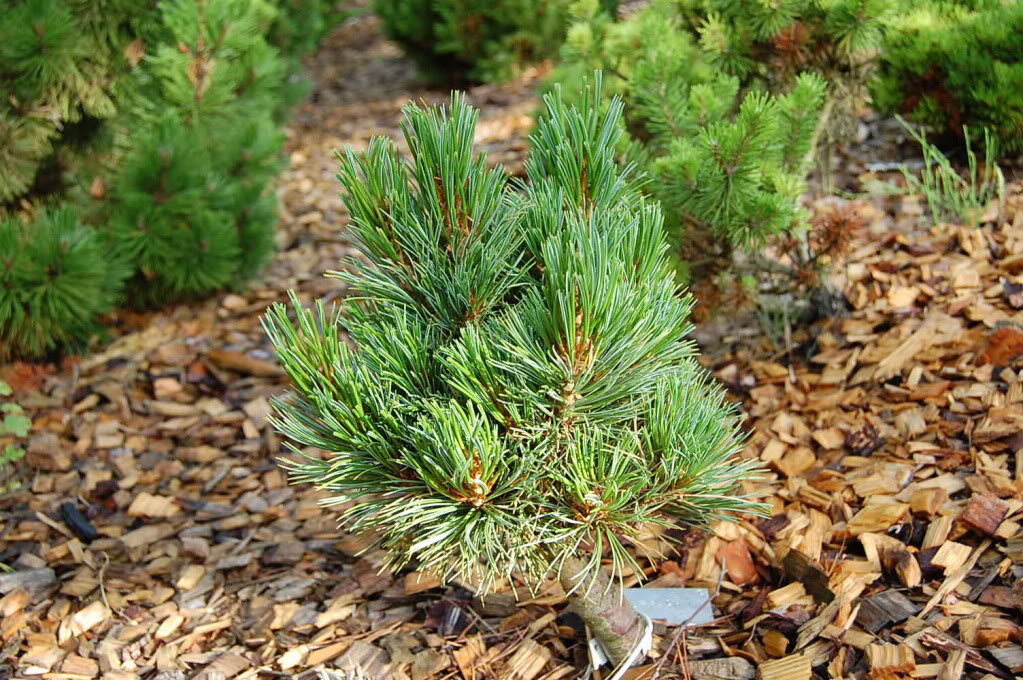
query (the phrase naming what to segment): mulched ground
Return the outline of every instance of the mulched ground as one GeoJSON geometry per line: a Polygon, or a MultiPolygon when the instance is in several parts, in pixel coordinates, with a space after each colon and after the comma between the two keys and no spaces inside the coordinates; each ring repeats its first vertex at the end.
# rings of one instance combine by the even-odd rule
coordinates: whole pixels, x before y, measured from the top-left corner
{"type": "MultiPolygon", "coordinates": [[[[34,470],[20,491],[0,498],[0,560],[18,571],[0,577],[0,677],[210,680],[315,676],[321,670],[359,671],[368,678],[547,680],[578,677],[585,663],[583,634],[563,612],[564,595],[554,583],[535,598],[512,583],[484,601],[418,574],[381,572],[379,555],[360,553],[365,539],[336,534],[333,517],[308,487],[290,487],[274,462],[281,443],[266,422],[268,397],[287,389],[257,322],[267,305],[296,288],[304,302],[343,294],[337,283],[320,275],[348,255],[332,151],[346,144],[363,146],[373,134],[397,135],[398,108],[411,98],[442,101],[447,94],[417,87],[410,64],[379,35],[374,20],[362,17],[340,28],[310,63],[316,94],[298,113],[291,131],[290,162],[280,188],[284,215],[279,254],[264,279],[246,292],[141,317],[120,317],[121,335],[104,349],[57,369],[14,365],[3,372],[34,421],[27,456],[34,470]]],[[[707,534],[682,533],[678,551],[647,569],[652,586],[702,586],[714,592],[714,623],[684,630],[657,626],[651,663],[628,677],[791,680],[822,678],[1010,678],[1022,672],[1023,550],[1023,360],[1023,196],[1015,185],[1003,212],[991,212],[980,227],[926,226],[918,198],[851,205],[865,225],[834,275],[852,310],[809,328],[783,329],[774,341],[756,325],[731,323],[706,349],[708,365],[751,415],[748,454],[766,462],[770,473],[750,487],[773,506],[772,518],[717,525],[707,534]]],[[[483,113],[478,142],[494,161],[520,168],[539,70],[507,85],[479,87],[469,95],[483,113]]],[[[855,158],[842,165],[846,174],[861,175],[867,166],[855,158]]],[[[666,536],[649,535],[646,548],[667,548],[666,536]]]]}

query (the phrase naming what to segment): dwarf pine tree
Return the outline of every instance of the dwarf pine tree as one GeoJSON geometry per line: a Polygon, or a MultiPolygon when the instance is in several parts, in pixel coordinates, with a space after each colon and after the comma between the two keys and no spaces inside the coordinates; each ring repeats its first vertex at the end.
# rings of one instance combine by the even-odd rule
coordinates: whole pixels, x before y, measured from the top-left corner
{"type": "Polygon", "coordinates": [[[557,92],[545,97],[546,114],[538,123],[527,164],[528,185],[521,188],[471,150],[478,113],[456,94],[447,108],[406,108],[403,130],[412,156],[404,160],[391,141],[376,138],[365,153],[340,154],[342,193],[364,258],[339,275],[354,292],[340,311],[288,309],[276,304],[264,324],[295,392],[275,402],[275,424],[300,456],[289,464],[294,482],[310,482],[330,493],[329,503],[340,505],[345,528],[372,532],[395,568],[411,564],[484,589],[512,573],[536,582],[551,572],[559,574],[576,609],[619,663],[642,633],[641,621],[600,569],[606,557],[614,577],[636,561],[629,542],[641,525],[697,524],[759,507],[737,489],[752,471],[751,461],[737,459],[741,444],[735,413],[696,361],[694,344],[686,340],[691,299],[680,295],[668,260],[660,210],[634,189],[630,170],[617,166],[614,151],[621,129],[621,102],[604,106],[597,91],[578,109],[567,106],[557,92]]]}
{"type": "Polygon", "coordinates": [[[734,78],[724,78],[713,84],[689,87],[686,82],[660,78],[652,68],[637,74],[636,110],[650,136],[646,145],[656,156],[653,166],[657,178],[650,190],[683,220],[684,229],[706,232],[732,247],[755,249],[762,247],[768,238],[797,229],[809,219],[799,204],[816,139],[825,86],[820,78],[806,73],[798,77],[794,88],[786,95],[773,97],[757,91],[744,96],[734,117],[727,115],[737,95],[738,83],[734,78]]]}

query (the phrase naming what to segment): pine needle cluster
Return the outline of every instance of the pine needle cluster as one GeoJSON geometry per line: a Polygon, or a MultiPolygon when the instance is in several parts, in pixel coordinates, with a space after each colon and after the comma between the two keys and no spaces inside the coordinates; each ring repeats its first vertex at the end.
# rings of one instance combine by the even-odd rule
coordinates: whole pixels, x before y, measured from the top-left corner
{"type": "Polygon", "coordinates": [[[385,32],[416,61],[421,75],[432,83],[449,84],[501,81],[514,76],[523,66],[555,55],[563,39],[567,24],[569,0],[493,0],[489,2],[465,2],[461,0],[375,0],[374,9],[381,18],[385,32]]]}
{"type": "Polygon", "coordinates": [[[751,472],[751,462],[736,458],[742,444],[735,413],[696,361],[694,344],[686,340],[691,299],[678,293],[667,254],[660,209],[636,191],[631,169],[619,167],[614,154],[621,134],[621,102],[603,102],[598,89],[577,108],[567,105],[558,92],[548,95],[527,162],[528,183],[519,184],[471,151],[478,113],[456,94],[447,108],[406,107],[403,130],[411,155],[402,159],[392,142],[376,138],[365,153],[342,152],[339,177],[362,255],[340,276],[354,292],[340,310],[309,309],[274,306],[264,323],[295,393],[276,402],[274,422],[299,455],[290,465],[294,482],[309,482],[329,492],[347,530],[371,532],[397,568],[409,564],[483,588],[514,572],[535,579],[578,557],[595,573],[603,556],[610,557],[616,574],[635,562],[628,542],[644,525],[694,524],[759,507],[737,490],[751,472]]]}
{"type": "Polygon", "coordinates": [[[892,21],[886,37],[881,69],[872,89],[878,108],[886,112],[900,113],[915,122],[930,126],[945,136],[962,144],[965,126],[973,134],[972,143],[984,144],[985,130],[990,131],[995,144],[987,153],[1015,154],[1023,150],[1023,53],[1023,4],[998,0],[905,0],[904,11],[892,21]]]}

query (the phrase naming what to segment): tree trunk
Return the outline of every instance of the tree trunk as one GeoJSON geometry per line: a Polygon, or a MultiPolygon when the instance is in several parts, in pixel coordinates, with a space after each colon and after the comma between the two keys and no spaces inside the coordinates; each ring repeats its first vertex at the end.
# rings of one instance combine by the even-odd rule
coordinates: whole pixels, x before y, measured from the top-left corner
{"type": "Polygon", "coordinates": [[[622,664],[641,640],[644,632],[644,621],[625,597],[619,584],[611,584],[608,577],[602,570],[583,582],[586,572],[586,562],[575,557],[564,560],[559,576],[562,586],[569,595],[570,609],[582,618],[616,667],[622,664]]]}

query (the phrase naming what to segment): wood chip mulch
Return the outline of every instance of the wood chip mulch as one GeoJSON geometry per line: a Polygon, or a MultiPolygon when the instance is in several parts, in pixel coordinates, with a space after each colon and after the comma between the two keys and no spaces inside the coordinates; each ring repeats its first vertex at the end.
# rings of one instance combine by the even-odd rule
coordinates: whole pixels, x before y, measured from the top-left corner
{"type": "MultiPolygon", "coordinates": [[[[417,89],[408,64],[365,17],[343,26],[310,63],[317,89],[292,128],[291,165],[281,183],[283,218],[281,250],[264,281],[245,292],[138,318],[120,317],[121,335],[110,346],[58,369],[15,365],[2,370],[34,422],[27,446],[31,469],[21,490],[0,498],[0,561],[16,569],[0,575],[0,678],[211,680],[329,676],[386,679],[554,680],[581,676],[585,635],[564,611],[564,595],[555,584],[535,596],[513,583],[484,600],[422,574],[381,571],[380,554],[364,553],[365,537],[337,535],[333,516],[310,488],[289,486],[274,460],[283,448],[266,421],[269,397],[287,388],[257,323],[264,308],[295,287],[305,301],[344,294],[321,274],[348,253],[331,152],[346,143],[363,144],[373,134],[396,135],[397,108],[410,98],[444,99],[446,94],[417,89]]],[[[1023,533],[1023,196],[1016,185],[1003,211],[986,215],[981,227],[925,226],[917,197],[886,206],[856,203],[870,227],[834,273],[852,311],[806,329],[787,329],[790,341],[777,350],[758,329],[739,329],[708,350],[708,364],[750,415],[748,456],[760,457],[768,471],[748,488],[772,505],[771,517],[642,540],[648,549],[678,548],[646,570],[649,586],[702,586],[715,593],[712,624],[680,629],[657,624],[652,658],[628,679],[805,680],[812,678],[1010,678],[1023,673],[1023,533]]],[[[500,163],[520,164],[539,71],[506,86],[475,88],[470,98],[483,109],[479,143],[500,163]]]]}

